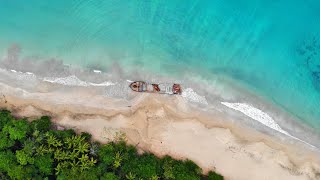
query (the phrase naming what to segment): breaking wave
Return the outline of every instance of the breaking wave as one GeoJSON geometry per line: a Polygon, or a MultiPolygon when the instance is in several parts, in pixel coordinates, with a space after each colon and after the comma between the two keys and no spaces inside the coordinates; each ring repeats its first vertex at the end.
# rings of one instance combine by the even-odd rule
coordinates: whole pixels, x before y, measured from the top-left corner
{"type": "Polygon", "coordinates": [[[220,103],[228,107],[237,111],[239,111],[249,117],[255,120],[272,129],[277,131],[290,137],[306,144],[314,148],[316,148],[315,146],[308,143],[298,138],[293,136],[286,131],[281,128],[272,117],[271,117],[266,113],[261,110],[247,104],[243,103],[236,103],[222,102],[220,103]]]}
{"type": "Polygon", "coordinates": [[[74,75],[71,76],[59,78],[55,78],[47,77],[43,78],[43,81],[64,85],[69,86],[81,86],[85,87],[90,86],[101,86],[99,87],[115,85],[117,83],[115,83],[108,81],[101,83],[95,83],[83,81],[79,79],[79,78],[74,75]]]}
{"type": "MultiPolygon", "coordinates": [[[[37,79],[41,81],[68,86],[80,86],[84,87],[93,86],[102,87],[111,86],[116,84],[118,84],[110,81],[107,81],[100,83],[87,82],[79,79],[76,75],[73,75],[65,77],[47,77],[41,78],[37,77],[34,73],[30,72],[23,72],[12,69],[9,71],[12,73],[14,73],[16,78],[19,80],[32,80],[37,79]]],[[[10,72],[8,71],[4,69],[0,69],[4,72],[10,72]]],[[[95,70],[94,73],[102,73],[96,70],[95,70]]]]}

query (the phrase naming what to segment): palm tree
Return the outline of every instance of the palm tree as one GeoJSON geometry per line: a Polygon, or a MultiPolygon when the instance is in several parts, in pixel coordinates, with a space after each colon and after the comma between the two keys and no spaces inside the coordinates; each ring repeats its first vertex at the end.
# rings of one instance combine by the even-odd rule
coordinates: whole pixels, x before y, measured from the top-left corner
{"type": "Polygon", "coordinates": [[[67,151],[61,151],[61,152],[60,156],[62,160],[66,160],[69,159],[69,154],[71,154],[67,151]]]}
{"type": "Polygon", "coordinates": [[[47,139],[47,142],[49,146],[58,147],[62,146],[62,142],[55,137],[56,136],[50,135],[49,135],[47,139]]]}
{"type": "Polygon", "coordinates": [[[156,175],[153,175],[151,178],[151,180],[158,180],[160,178],[156,175]]]}
{"type": "Polygon", "coordinates": [[[69,154],[69,159],[73,160],[77,158],[79,156],[79,152],[75,150],[74,150],[70,153],[69,154]]]}
{"type": "Polygon", "coordinates": [[[52,135],[49,131],[45,133],[45,136],[48,137],[51,135],[52,135]]]}
{"type": "Polygon", "coordinates": [[[75,136],[65,138],[65,144],[67,144],[67,148],[70,149],[74,148],[78,146],[80,145],[78,144],[82,144],[83,141],[84,143],[85,137],[79,136],[77,135],[75,136]]]}
{"type": "Polygon", "coordinates": [[[39,130],[35,130],[32,134],[33,137],[37,138],[39,136],[40,132],[39,130]]]}
{"type": "Polygon", "coordinates": [[[60,140],[56,140],[53,146],[56,147],[61,147],[62,146],[62,142],[60,140]]]}
{"type": "Polygon", "coordinates": [[[55,169],[56,173],[54,174],[58,175],[61,171],[63,169],[61,163],[59,163],[56,167],[55,169]]]}
{"type": "Polygon", "coordinates": [[[59,149],[57,149],[54,153],[54,158],[59,161],[63,160],[62,153],[63,152],[59,149]]]}
{"type": "Polygon", "coordinates": [[[23,148],[24,152],[30,156],[33,154],[36,149],[36,146],[34,141],[29,138],[29,139],[24,142],[23,144],[23,148]]]}
{"type": "Polygon", "coordinates": [[[86,142],[80,142],[75,149],[76,150],[80,152],[80,153],[84,153],[89,151],[90,144],[86,142]]]}
{"type": "Polygon", "coordinates": [[[38,136],[35,138],[35,140],[36,142],[41,143],[44,138],[44,135],[42,134],[38,136]]]}
{"type": "Polygon", "coordinates": [[[48,148],[43,145],[42,145],[37,148],[36,149],[36,155],[43,155],[48,152],[48,148]]]}
{"type": "Polygon", "coordinates": [[[89,163],[90,161],[87,154],[83,154],[80,158],[78,158],[81,163],[80,166],[81,171],[86,170],[84,169],[89,169],[90,165],[89,163]]]}
{"type": "Polygon", "coordinates": [[[116,169],[121,166],[122,157],[121,156],[120,152],[117,152],[115,155],[114,161],[113,165],[115,169],[116,169]]]}
{"type": "Polygon", "coordinates": [[[78,167],[79,165],[79,161],[74,160],[71,162],[69,162],[69,165],[72,166],[70,167],[74,169],[78,167]]]}
{"type": "Polygon", "coordinates": [[[86,163],[82,163],[81,165],[80,163],[80,168],[81,172],[90,168],[90,166],[86,163]]]}
{"type": "Polygon", "coordinates": [[[136,179],[136,175],[130,172],[126,175],[126,179],[128,180],[132,180],[136,179]]]}
{"type": "Polygon", "coordinates": [[[88,163],[89,163],[90,166],[94,166],[95,163],[97,163],[97,160],[92,157],[91,157],[88,163]]]}
{"type": "Polygon", "coordinates": [[[75,144],[78,144],[84,141],[85,141],[85,137],[77,135],[78,136],[73,136],[75,144]]]}
{"type": "Polygon", "coordinates": [[[73,147],[74,142],[73,138],[69,137],[68,137],[64,139],[64,143],[67,144],[67,148],[70,149],[73,147]]]}
{"type": "Polygon", "coordinates": [[[84,169],[88,169],[93,166],[94,166],[94,164],[98,161],[96,160],[91,157],[91,158],[90,160],[87,154],[83,154],[80,158],[78,158],[81,163],[80,166],[81,171],[86,170],[84,169]]]}
{"type": "Polygon", "coordinates": [[[89,160],[88,155],[87,154],[83,154],[80,158],[77,159],[79,159],[81,163],[83,163],[89,160]]]}
{"type": "Polygon", "coordinates": [[[68,163],[64,161],[65,162],[62,162],[58,163],[58,164],[55,169],[56,173],[55,174],[57,175],[64,169],[68,167],[68,163]]]}

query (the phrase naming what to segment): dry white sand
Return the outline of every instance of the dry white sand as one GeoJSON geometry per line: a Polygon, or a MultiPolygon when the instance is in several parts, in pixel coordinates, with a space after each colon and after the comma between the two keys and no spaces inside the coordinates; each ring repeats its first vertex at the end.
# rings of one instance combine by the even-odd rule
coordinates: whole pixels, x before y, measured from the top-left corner
{"type": "Polygon", "coordinates": [[[135,98],[130,101],[113,99],[93,94],[86,88],[74,90],[48,92],[44,89],[40,92],[30,92],[0,83],[0,108],[10,109],[16,116],[37,117],[43,115],[51,115],[56,124],[77,130],[91,133],[94,139],[104,143],[112,139],[115,133],[121,131],[125,133],[130,144],[136,145],[139,149],[157,154],[159,156],[170,155],[176,158],[183,159],[187,158],[196,162],[205,171],[214,170],[223,175],[227,179],[245,180],[284,179],[288,180],[309,179],[320,179],[320,167],[319,154],[289,144],[285,144],[278,140],[248,128],[238,126],[223,121],[223,117],[209,117],[197,110],[192,108],[181,98],[177,96],[163,96],[147,94],[135,94],[135,98]]]}

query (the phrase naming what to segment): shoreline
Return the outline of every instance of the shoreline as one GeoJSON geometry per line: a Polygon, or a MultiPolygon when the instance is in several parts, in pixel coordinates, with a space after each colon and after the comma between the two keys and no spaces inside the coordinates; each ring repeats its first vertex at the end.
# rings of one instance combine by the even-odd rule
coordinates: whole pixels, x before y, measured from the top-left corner
{"type": "Polygon", "coordinates": [[[135,145],[143,151],[149,151],[159,156],[167,154],[177,158],[187,158],[193,160],[205,171],[214,170],[223,175],[228,179],[256,179],[263,176],[275,179],[315,179],[319,177],[320,167],[319,152],[309,150],[299,145],[287,144],[275,138],[259,132],[251,128],[227,121],[225,121],[222,113],[217,113],[213,118],[189,105],[185,99],[174,96],[163,96],[148,94],[132,94],[131,100],[121,100],[97,95],[87,88],[68,88],[58,85],[46,84],[56,88],[55,92],[30,92],[1,83],[1,92],[4,97],[0,101],[0,108],[5,108],[12,111],[14,115],[22,117],[37,117],[43,115],[51,115],[55,124],[80,131],[85,131],[91,133],[94,139],[103,142],[108,142],[114,133],[121,131],[126,133],[129,143],[135,145]]]}

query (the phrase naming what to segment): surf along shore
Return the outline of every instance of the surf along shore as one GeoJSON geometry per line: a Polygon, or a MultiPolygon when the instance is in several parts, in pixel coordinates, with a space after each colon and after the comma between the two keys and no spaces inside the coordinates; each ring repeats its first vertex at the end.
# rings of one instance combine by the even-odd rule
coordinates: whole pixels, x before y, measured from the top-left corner
{"type": "Polygon", "coordinates": [[[160,156],[169,155],[179,159],[187,158],[193,160],[205,171],[214,170],[228,179],[320,179],[320,165],[319,154],[305,148],[283,143],[277,139],[243,126],[239,126],[229,121],[224,121],[224,116],[218,113],[213,116],[191,106],[186,100],[179,96],[165,96],[150,94],[132,93],[130,100],[111,98],[99,94],[100,88],[96,89],[84,87],[68,87],[58,84],[53,84],[49,82],[43,82],[33,85],[24,84],[24,88],[18,82],[1,80],[0,87],[0,108],[11,110],[16,117],[38,117],[42,115],[52,116],[54,124],[67,128],[72,128],[79,132],[88,132],[92,134],[94,139],[103,143],[111,140],[115,133],[120,131],[126,134],[130,144],[134,145],[142,151],[148,151],[160,156]]]}

